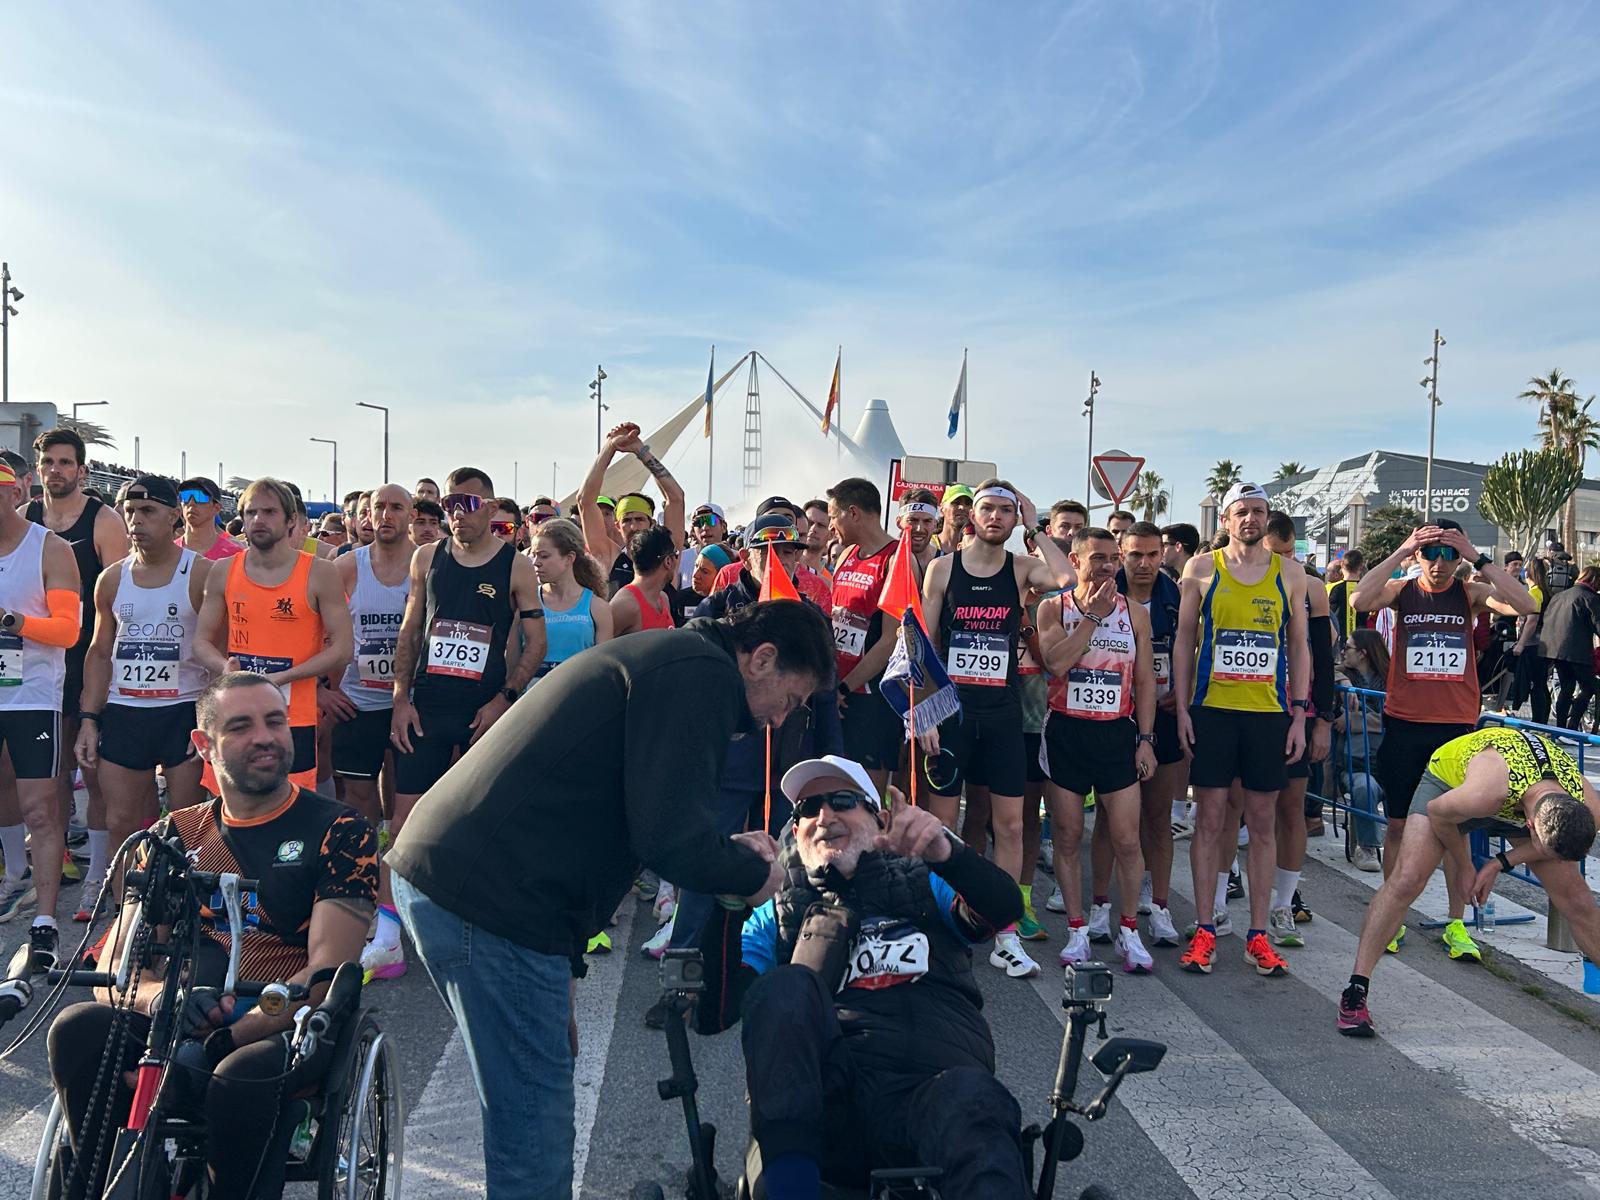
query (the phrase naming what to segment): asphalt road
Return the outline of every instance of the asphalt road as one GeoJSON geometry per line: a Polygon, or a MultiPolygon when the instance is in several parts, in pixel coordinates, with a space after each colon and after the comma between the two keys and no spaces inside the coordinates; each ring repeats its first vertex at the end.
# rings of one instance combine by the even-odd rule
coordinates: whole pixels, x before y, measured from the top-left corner
{"type": "MultiPolygon", "coordinates": [[[[1355,1043],[1334,1033],[1334,1010],[1374,881],[1310,862],[1302,890],[1316,912],[1303,949],[1287,951],[1292,976],[1269,981],[1247,969],[1239,937],[1223,938],[1215,973],[1199,977],[1176,969],[1177,950],[1159,950],[1153,977],[1117,976],[1107,1032],[1159,1039],[1171,1047],[1159,1071],[1129,1079],[1105,1120],[1085,1128],[1086,1152],[1063,1170],[1057,1196],[1074,1197],[1091,1182],[1127,1197],[1319,1197],[1600,1196],[1600,1008],[1500,954],[1485,968],[1450,962],[1437,940],[1416,929],[1401,956],[1386,958],[1373,977],[1372,1010],[1381,1038],[1355,1043]]],[[[654,928],[646,905],[629,903],[614,934],[618,950],[596,960],[578,995],[583,1044],[578,1067],[578,1172],[581,1200],[624,1197],[639,1180],[681,1181],[688,1159],[680,1108],[657,1099],[654,1081],[668,1070],[663,1035],[643,1028],[642,1014],[657,996],[657,966],[638,951],[654,928]]],[[[481,1129],[466,1061],[443,1006],[415,967],[405,978],[373,985],[367,996],[399,1047],[407,1106],[405,1195],[413,1200],[482,1196],[481,1129]]],[[[1061,1040],[1060,973],[1053,962],[1064,935],[1064,918],[1045,915],[1053,941],[1032,946],[1047,967],[1034,981],[1009,980],[980,960],[976,967],[998,1050],[999,1071],[1030,1119],[1043,1119],[1061,1040]]],[[[49,1094],[41,1037],[0,1063],[0,1196],[24,1196],[49,1094]]],[[[717,1165],[727,1180],[736,1173],[747,1127],[737,1036],[693,1040],[703,1115],[721,1128],[717,1165]]],[[[1189,913],[1186,862],[1179,861],[1173,908],[1182,921],[1189,913]]],[[[0,954],[8,955],[24,931],[22,921],[0,927],[0,954]]],[[[1234,901],[1235,923],[1242,928],[1245,904],[1234,901]]]]}

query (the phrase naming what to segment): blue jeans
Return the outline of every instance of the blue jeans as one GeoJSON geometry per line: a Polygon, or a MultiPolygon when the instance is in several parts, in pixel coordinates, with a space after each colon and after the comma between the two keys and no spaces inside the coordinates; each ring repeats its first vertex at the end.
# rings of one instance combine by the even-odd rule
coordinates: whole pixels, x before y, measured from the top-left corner
{"type": "Polygon", "coordinates": [[[450,1010],[464,1040],[482,1110],[488,1200],[573,1200],[574,1107],[573,1063],[569,1039],[571,964],[567,957],[538,953],[489,933],[440,906],[397,873],[391,878],[397,910],[433,983],[450,1010]]]}
{"type": "MultiPolygon", "coordinates": [[[[1380,804],[1384,804],[1384,790],[1370,773],[1358,770],[1350,777],[1349,784],[1351,809],[1375,814],[1380,804]]],[[[1383,839],[1374,821],[1354,816],[1357,845],[1371,849],[1376,849],[1383,839]]]]}

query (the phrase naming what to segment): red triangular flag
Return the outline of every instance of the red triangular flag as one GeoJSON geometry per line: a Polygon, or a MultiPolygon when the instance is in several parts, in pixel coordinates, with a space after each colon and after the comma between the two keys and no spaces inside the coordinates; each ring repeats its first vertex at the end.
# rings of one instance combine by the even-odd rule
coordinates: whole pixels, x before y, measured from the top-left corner
{"type": "Polygon", "coordinates": [[[898,622],[903,622],[906,609],[911,608],[925,631],[926,625],[920,597],[920,581],[917,577],[916,560],[911,548],[909,531],[903,531],[891,564],[879,605],[880,609],[893,617],[898,622]]]}
{"type": "Polygon", "coordinates": [[[763,602],[771,600],[785,600],[800,601],[801,597],[783,565],[773,545],[768,543],[766,553],[766,571],[758,599],[763,602]]]}

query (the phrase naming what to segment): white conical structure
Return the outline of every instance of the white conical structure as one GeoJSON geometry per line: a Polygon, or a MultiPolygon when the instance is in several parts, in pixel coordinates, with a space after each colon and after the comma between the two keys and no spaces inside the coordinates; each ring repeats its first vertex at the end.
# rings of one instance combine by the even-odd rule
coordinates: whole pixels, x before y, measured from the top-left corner
{"type": "Polygon", "coordinates": [[[855,443],[851,451],[865,469],[870,471],[869,478],[877,479],[886,477],[891,459],[905,458],[905,451],[894,425],[887,402],[879,397],[867,401],[864,412],[851,440],[855,443]]]}

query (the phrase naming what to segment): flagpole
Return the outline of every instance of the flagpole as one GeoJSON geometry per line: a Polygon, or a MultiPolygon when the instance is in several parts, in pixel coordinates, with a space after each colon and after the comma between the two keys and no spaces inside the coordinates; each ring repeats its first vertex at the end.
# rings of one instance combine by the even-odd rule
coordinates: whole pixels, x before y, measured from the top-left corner
{"type": "MultiPolygon", "coordinates": [[[[839,344],[837,352],[836,363],[839,374],[839,390],[835,417],[842,423],[842,344],[839,344]]],[[[836,434],[835,438],[836,452],[836,463],[842,461],[842,441],[836,434]]]]}
{"type": "Polygon", "coordinates": [[[772,802],[771,789],[772,767],[772,728],[769,724],[766,728],[766,764],[764,782],[764,820],[763,831],[771,834],[771,822],[772,802]]]}
{"type": "Polygon", "coordinates": [[[968,350],[964,347],[962,372],[963,390],[962,400],[963,414],[965,418],[963,432],[963,460],[970,460],[968,445],[971,424],[969,395],[967,375],[967,360],[968,350]]]}
{"type": "MultiPolygon", "coordinates": [[[[909,803],[911,807],[917,807],[917,785],[918,765],[916,760],[918,748],[915,730],[915,685],[910,688],[911,702],[908,708],[910,778],[909,782],[910,790],[909,803]]],[[[913,610],[908,607],[905,615],[915,619],[913,610]]],[[[900,637],[905,638],[904,618],[900,637]]]]}
{"type": "Polygon", "coordinates": [[[712,407],[713,384],[709,381],[714,372],[714,358],[715,348],[713,343],[711,350],[712,369],[708,374],[708,382],[705,400],[706,408],[706,429],[708,441],[708,481],[706,498],[708,504],[713,498],[714,456],[714,419],[712,407]]]}

